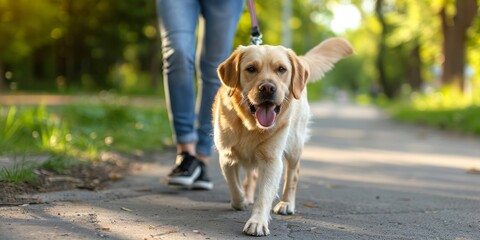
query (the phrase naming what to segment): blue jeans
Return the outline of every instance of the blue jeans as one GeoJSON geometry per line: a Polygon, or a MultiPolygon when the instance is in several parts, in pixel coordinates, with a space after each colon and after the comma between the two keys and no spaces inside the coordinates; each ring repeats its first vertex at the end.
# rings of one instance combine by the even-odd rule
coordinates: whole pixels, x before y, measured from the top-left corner
{"type": "Polygon", "coordinates": [[[156,0],[162,44],[162,51],[164,62],[164,80],[167,105],[174,130],[177,143],[196,143],[196,153],[203,156],[211,156],[213,140],[211,107],[217,91],[221,84],[217,74],[217,66],[231,54],[233,40],[241,13],[243,9],[244,0],[156,0]],[[205,27],[203,38],[198,41],[199,51],[196,51],[196,32],[198,21],[200,15],[204,17],[205,27]],[[201,81],[198,81],[198,88],[197,101],[195,97],[195,71],[196,53],[199,53],[199,71],[197,75],[201,81]]]}

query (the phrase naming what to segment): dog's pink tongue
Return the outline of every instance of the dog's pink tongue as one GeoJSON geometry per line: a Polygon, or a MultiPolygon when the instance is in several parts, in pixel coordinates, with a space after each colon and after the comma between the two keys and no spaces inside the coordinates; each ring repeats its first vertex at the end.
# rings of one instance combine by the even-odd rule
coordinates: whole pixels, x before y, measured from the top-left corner
{"type": "Polygon", "coordinates": [[[275,121],[276,115],[275,110],[274,112],[275,106],[274,104],[263,104],[259,106],[258,105],[255,114],[255,116],[257,120],[261,125],[265,127],[269,127],[272,126],[275,121]]]}

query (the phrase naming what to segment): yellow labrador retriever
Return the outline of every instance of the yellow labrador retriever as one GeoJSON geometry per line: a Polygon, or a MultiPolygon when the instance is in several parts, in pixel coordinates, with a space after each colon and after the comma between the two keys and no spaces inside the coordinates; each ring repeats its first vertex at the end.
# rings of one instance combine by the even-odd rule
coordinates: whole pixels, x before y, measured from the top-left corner
{"type": "Polygon", "coordinates": [[[283,169],[283,158],[286,162],[285,182],[281,201],[272,209],[275,213],[285,215],[295,213],[295,198],[299,172],[299,163],[304,144],[308,137],[307,129],[310,113],[305,88],[307,83],[320,79],[335,63],[353,52],[349,41],[339,38],[331,38],[321,43],[303,56],[298,56],[291,50],[281,46],[240,46],[217,70],[223,85],[217,94],[213,108],[214,140],[219,153],[221,168],[231,193],[231,206],[237,210],[245,210],[253,201],[258,171],[258,196],[254,204],[251,216],[243,230],[247,235],[263,236],[269,234],[270,211],[279,186],[283,169]],[[245,181],[241,185],[239,169],[240,165],[246,170],[245,181]]]}

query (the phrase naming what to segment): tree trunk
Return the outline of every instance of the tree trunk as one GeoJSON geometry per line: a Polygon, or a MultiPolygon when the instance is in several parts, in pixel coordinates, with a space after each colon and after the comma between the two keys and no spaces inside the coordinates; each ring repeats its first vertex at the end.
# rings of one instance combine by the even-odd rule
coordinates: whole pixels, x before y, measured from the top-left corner
{"type": "Polygon", "coordinates": [[[446,12],[446,6],[441,10],[440,15],[442,22],[443,46],[443,52],[444,60],[442,68],[443,70],[441,79],[444,86],[450,85],[455,87],[462,91],[464,90],[464,69],[466,58],[466,31],[471,24],[476,14],[478,5],[477,0],[456,0],[455,4],[456,6],[456,14],[452,17],[448,16],[446,12]]]}
{"type": "Polygon", "coordinates": [[[409,71],[409,81],[410,85],[413,90],[420,90],[421,87],[423,83],[423,79],[421,75],[421,68],[420,63],[421,65],[420,52],[420,46],[417,40],[413,40],[415,41],[414,46],[410,53],[410,60],[408,65],[409,71]]]}
{"type": "Polygon", "coordinates": [[[6,85],[4,76],[5,76],[4,70],[3,61],[0,60],[0,92],[6,91],[6,85]]]}
{"type": "Polygon", "coordinates": [[[386,44],[385,42],[387,33],[386,31],[387,25],[384,18],[383,12],[383,8],[384,0],[377,0],[375,7],[375,11],[378,19],[382,27],[378,44],[378,55],[376,61],[377,70],[379,75],[379,81],[385,95],[390,99],[394,98],[395,93],[394,89],[392,89],[389,85],[385,69],[385,60],[386,44]]]}

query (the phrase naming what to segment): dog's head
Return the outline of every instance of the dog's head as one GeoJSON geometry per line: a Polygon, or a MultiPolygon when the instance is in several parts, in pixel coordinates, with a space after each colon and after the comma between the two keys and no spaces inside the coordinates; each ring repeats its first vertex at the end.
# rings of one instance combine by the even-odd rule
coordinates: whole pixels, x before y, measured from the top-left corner
{"type": "Polygon", "coordinates": [[[280,113],[283,103],[288,99],[290,95],[299,96],[302,90],[304,84],[308,76],[308,71],[292,51],[284,47],[263,45],[264,46],[241,46],[223,63],[219,67],[218,73],[223,84],[229,88],[229,94],[233,95],[235,91],[241,94],[243,102],[248,109],[255,117],[258,126],[262,128],[268,128],[273,126],[275,122],[276,116],[280,113]]]}
{"type": "Polygon", "coordinates": [[[330,57],[331,53],[336,51],[336,45],[326,41],[319,45],[304,56],[298,56],[290,49],[280,46],[271,46],[267,45],[257,46],[241,46],[224,62],[219,66],[218,71],[219,76],[222,82],[229,90],[229,95],[239,94],[241,97],[241,105],[255,117],[258,127],[265,129],[273,127],[278,114],[280,114],[283,108],[287,107],[289,102],[294,99],[300,99],[306,84],[309,80],[309,76],[313,75],[318,77],[331,68],[335,62],[342,58],[345,54],[338,54],[339,56],[335,58],[330,57]]]}

